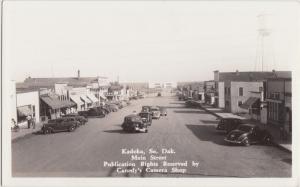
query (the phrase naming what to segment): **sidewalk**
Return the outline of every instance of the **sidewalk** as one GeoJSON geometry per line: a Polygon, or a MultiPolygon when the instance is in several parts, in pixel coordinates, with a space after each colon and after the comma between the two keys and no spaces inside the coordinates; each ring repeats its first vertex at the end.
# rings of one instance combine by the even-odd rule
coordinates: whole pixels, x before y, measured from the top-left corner
{"type": "Polygon", "coordinates": [[[11,138],[12,142],[13,142],[21,138],[28,137],[26,136],[31,136],[32,134],[37,132],[40,131],[43,124],[41,123],[36,123],[36,126],[34,130],[32,127],[29,129],[21,127],[20,126],[20,130],[16,132],[12,131],[11,132],[11,138]]]}
{"type": "Polygon", "coordinates": [[[216,108],[206,105],[200,105],[201,108],[215,116],[219,118],[226,118],[231,117],[247,120],[248,123],[259,125],[260,127],[269,131],[272,135],[274,139],[274,141],[273,143],[277,146],[289,152],[292,152],[292,147],[291,134],[286,140],[282,140],[280,137],[280,132],[278,128],[278,127],[265,124],[260,124],[262,123],[253,120],[247,119],[243,117],[230,113],[226,112],[222,109],[218,108],[216,108]]]}

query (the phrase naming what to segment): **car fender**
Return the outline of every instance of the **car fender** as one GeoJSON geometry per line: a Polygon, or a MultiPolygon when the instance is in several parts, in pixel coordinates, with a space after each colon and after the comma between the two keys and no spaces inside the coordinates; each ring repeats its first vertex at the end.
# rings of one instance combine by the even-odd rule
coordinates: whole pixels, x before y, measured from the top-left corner
{"type": "Polygon", "coordinates": [[[246,139],[248,139],[248,135],[244,134],[240,136],[239,135],[238,141],[241,141],[242,142],[246,139]]]}

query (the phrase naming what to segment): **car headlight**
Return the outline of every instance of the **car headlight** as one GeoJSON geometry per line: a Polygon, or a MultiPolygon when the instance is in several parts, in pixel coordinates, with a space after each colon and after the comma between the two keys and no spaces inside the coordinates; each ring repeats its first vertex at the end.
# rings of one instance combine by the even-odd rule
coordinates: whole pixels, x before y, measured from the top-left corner
{"type": "Polygon", "coordinates": [[[245,135],[241,135],[238,139],[239,141],[243,140],[246,136],[245,135]]]}

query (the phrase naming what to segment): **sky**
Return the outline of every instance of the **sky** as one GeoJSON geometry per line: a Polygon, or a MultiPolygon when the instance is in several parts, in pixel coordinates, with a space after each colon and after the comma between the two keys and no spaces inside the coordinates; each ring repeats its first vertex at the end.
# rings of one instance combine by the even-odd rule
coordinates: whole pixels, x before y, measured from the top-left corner
{"type": "Polygon", "coordinates": [[[106,76],[113,80],[117,80],[117,76],[121,82],[184,81],[201,81],[213,79],[213,71],[262,71],[258,57],[264,56],[264,70],[294,70],[297,60],[298,21],[296,1],[257,1],[253,2],[245,1],[215,1],[211,2],[203,1],[99,1],[5,1],[3,15],[3,62],[9,78],[18,81],[22,81],[27,77],[69,77],[77,76],[77,70],[81,71],[81,76],[106,76]],[[257,35],[262,22],[257,17],[261,14],[265,14],[264,28],[270,29],[270,35],[264,38],[263,54],[261,40],[257,35]]]}

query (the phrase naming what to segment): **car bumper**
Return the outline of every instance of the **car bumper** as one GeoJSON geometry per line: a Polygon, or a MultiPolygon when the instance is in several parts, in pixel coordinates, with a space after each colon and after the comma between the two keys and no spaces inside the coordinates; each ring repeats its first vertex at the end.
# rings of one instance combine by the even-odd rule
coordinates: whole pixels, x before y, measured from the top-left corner
{"type": "Polygon", "coordinates": [[[139,131],[145,131],[146,128],[144,127],[145,128],[137,127],[124,127],[123,129],[126,131],[134,132],[139,131]]]}
{"type": "Polygon", "coordinates": [[[223,139],[227,142],[235,144],[242,144],[242,141],[234,140],[228,140],[227,138],[223,139]]]}

